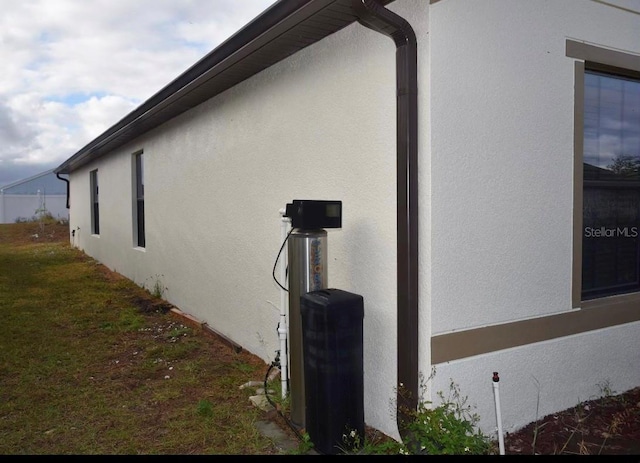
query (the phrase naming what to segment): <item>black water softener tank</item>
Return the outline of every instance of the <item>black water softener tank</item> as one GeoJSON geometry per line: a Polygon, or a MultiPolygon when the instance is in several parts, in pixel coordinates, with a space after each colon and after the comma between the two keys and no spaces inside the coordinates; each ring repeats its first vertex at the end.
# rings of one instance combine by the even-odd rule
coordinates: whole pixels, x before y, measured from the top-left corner
{"type": "Polygon", "coordinates": [[[301,315],[304,373],[306,430],[314,447],[319,453],[332,455],[356,448],[364,443],[363,352],[363,321],[364,313],[363,296],[337,289],[322,289],[302,294],[300,307],[301,315]]]}

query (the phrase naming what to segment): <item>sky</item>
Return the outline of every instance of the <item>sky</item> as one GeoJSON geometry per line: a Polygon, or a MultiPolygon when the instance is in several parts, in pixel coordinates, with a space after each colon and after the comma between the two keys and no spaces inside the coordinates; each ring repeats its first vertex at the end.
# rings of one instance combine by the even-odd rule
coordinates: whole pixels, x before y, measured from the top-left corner
{"type": "Polygon", "coordinates": [[[56,167],[149,98],[271,5],[276,0],[0,0],[0,147],[0,187],[56,167]]]}

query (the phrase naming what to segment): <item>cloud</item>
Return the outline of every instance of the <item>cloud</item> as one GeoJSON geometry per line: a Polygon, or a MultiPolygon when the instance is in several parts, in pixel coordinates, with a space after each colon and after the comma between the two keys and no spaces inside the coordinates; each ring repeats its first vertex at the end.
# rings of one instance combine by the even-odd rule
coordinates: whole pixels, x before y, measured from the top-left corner
{"type": "Polygon", "coordinates": [[[58,165],[167,84],[273,3],[273,0],[149,0],[94,0],[87,2],[72,0],[21,0],[3,4],[3,13],[0,17],[0,62],[4,63],[0,77],[0,184],[18,180],[9,176],[24,173],[32,175],[58,165]],[[31,166],[31,172],[25,172],[26,166],[31,166]]]}
{"type": "Polygon", "coordinates": [[[12,152],[18,147],[23,146],[31,140],[35,132],[27,125],[26,121],[22,120],[22,115],[11,108],[6,101],[0,99],[0,138],[3,142],[5,151],[12,152]]]}

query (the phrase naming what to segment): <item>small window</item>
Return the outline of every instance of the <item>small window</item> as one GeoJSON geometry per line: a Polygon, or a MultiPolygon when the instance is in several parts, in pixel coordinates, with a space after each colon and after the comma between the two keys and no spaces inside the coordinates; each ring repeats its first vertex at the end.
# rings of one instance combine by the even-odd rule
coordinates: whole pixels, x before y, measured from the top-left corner
{"type": "Polygon", "coordinates": [[[583,300],[612,295],[640,291],[640,80],[606,73],[586,70],[584,84],[583,195],[582,295],[583,300]]]}
{"type": "Polygon", "coordinates": [[[91,208],[91,228],[92,234],[99,235],[100,231],[99,224],[99,198],[98,175],[98,170],[90,171],[90,186],[91,208]]]}
{"type": "Polygon", "coordinates": [[[144,196],[144,162],[143,153],[141,152],[134,155],[135,165],[134,170],[135,182],[135,207],[134,211],[135,233],[135,237],[134,241],[137,247],[145,247],[146,240],[145,237],[145,229],[144,196]]]}

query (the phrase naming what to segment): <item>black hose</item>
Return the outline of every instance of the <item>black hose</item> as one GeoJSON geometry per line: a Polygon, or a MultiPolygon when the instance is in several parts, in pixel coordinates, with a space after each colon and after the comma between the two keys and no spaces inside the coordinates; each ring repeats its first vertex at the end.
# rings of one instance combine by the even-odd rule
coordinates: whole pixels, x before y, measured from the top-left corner
{"type": "MultiPolygon", "coordinates": [[[[295,229],[291,228],[285,238],[281,246],[273,266],[272,275],[274,280],[278,285],[280,288],[287,292],[288,292],[288,289],[283,286],[277,279],[275,275],[275,273],[278,261],[280,256],[289,237],[293,231],[295,229]]],[[[286,270],[285,271],[287,275],[288,273],[288,266],[286,270]]]]}

